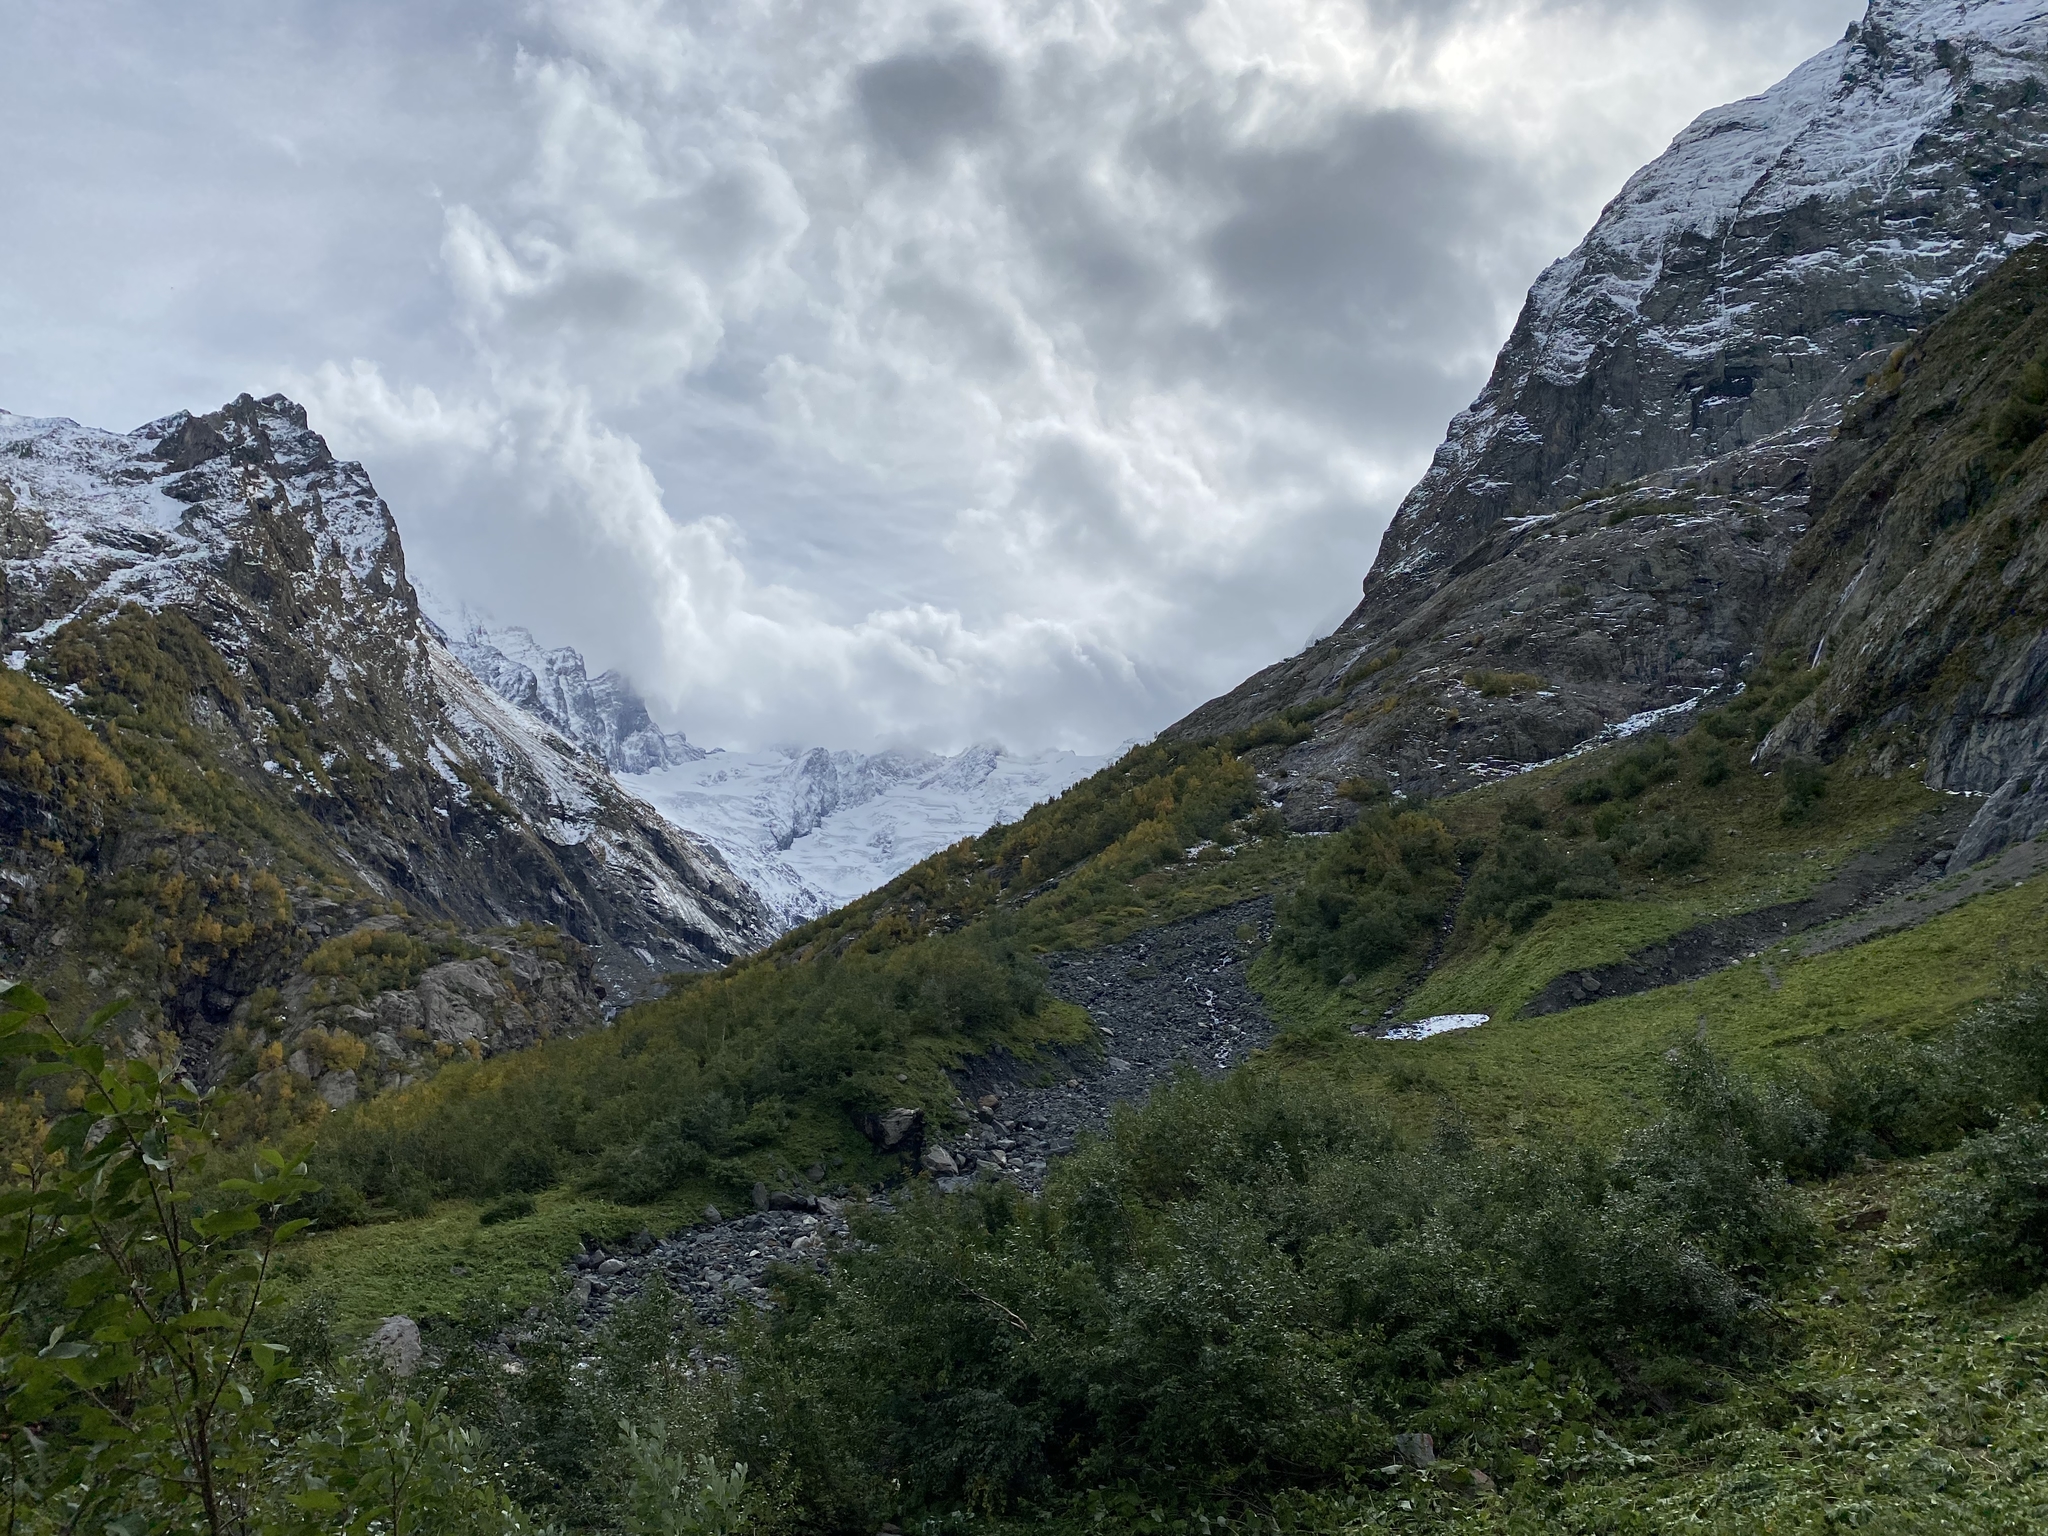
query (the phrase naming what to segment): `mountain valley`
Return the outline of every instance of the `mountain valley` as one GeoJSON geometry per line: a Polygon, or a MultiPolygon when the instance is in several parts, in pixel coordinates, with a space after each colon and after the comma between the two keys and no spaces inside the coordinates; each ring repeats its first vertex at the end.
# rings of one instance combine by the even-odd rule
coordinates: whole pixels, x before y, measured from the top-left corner
{"type": "MultiPolygon", "coordinates": [[[[1766,94],[1707,113],[1626,185],[1576,250],[1539,277],[1486,386],[1401,507],[1344,625],[1107,763],[1062,753],[710,752],[659,726],[629,681],[530,635],[419,604],[385,505],[280,396],[117,435],[0,414],[0,541],[10,668],[0,674],[0,794],[9,840],[0,941],[67,1029],[118,990],[141,1001],[93,1046],[38,1044],[1,1125],[26,1179],[84,1205],[18,1203],[21,1243],[112,1189],[183,1177],[226,1232],[311,1223],[302,1240],[218,1287],[293,1352],[237,1364],[252,1530],[395,1509],[336,1447],[441,1446],[407,1464],[448,1531],[737,1532],[2028,1531],[2048,1523],[2048,124],[2048,14],[2020,0],[1874,0],[1849,33],[1766,94]],[[288,1179],[262,1211],[155,1127],[203,1061],[184,1138],[288,1179]],[[342,1432],[367,1402],[408,1427],[342,1432]]],[[[16,1369],[20,1423],[92,1426],[116,1292],[30,1279],[21,1313],[72,1377],[16,1369]]],[[[186,1510],[120,1433],[78,1430],[48,1472],[18,1456],[13,1508],[85,1529],[115,1488],[186,1510]]]]}

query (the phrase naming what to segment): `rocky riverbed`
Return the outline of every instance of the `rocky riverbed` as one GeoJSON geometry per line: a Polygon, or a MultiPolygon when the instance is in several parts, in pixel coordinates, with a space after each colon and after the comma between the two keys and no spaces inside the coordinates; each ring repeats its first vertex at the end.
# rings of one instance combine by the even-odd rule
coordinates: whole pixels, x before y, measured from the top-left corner
{"type": "Polygon", "coordinates": [[[845,1202],[819,1196],[807,1210],[786,1199],[789,1208],[758,1210],[729,1220],[714,1207],[706,1207],[704,1226],[683,1229],[662,1240],[644,1232],[631,1242],[609,1248],[592,1242],[571,1264],[575,1277],[571,1298],[593,1320],[639,1294],[657,1275],[675,1295],[688,1299],[701,1319],[716,1322],[736,1304],[767,1305],[767,1273],[774,1264],[810,1265],[823,1272],[829,1252],[850,1240],[845,1202]]]}
{"type": "MultiPolygon", "coordinates": [[[[1270,1040],[1273,1026],[1245,979],[1245,968],[1272,935],[1272,902],[1265,897],[1180,921],[1098,950],[1049,956],[1044,963],[1053,994],[1090,1012],[1096,1038],[1030,1063],[1003,1053],[972,1059],[952,1075],[959,1094],[950,1123],[941,1127],[906,1118],[895,1127],[922,1173],[948,1194],[966,1190],[979,1179],[1001,1179],[1036,1194],[1053,1160],[1070,1151],[1080,1133],[1103,1127],[1114,1105],[1140,1102],[1184,1066],[1208,1076],[1221,1074],[1270,1040]]],[[[756,1187],[753,1211],[733,1218],[707,1206],[702,1224],[658,1239],[651,1232],[609,1247],[592,1243],[572,1262],[573,1297],[593,1323],[659,1277],[708,1321],[726,1316],[735,1305],[769,1305],[768,1272],[777,1263],[826,1269],[832,1251],[852,1241],[847,1221],[856,1202],[756,1187]]],[[[870,1198],[870,1209],[887,1209],[887,1191],[870,1198]]]]}
{"type": "Polygon", "coordinates": [[[940,1146],[964,1177],[1001,1176],[1034,1193],[1041,1186],[1050,1160],[1070,1150],[1080,1132],[1102,1128],[1115,1104],[1140,1102],[1184,1065],[1208,1076],[1219,1075],[1271,1039],[1273,1025],[1245,979],[1245,968],[1271,937],[1273,910],[1269,897],[1192,917],[1097,950],[1056,954],[1044,961],[1050,988],[1058,998],[1088,1010],[1096,1029],[1089,1047],[1065,1050],[1046,1063],[1025,1063],[1003,1053],[971,1060],[953,1076],[971,1120],[940,1146]]]}

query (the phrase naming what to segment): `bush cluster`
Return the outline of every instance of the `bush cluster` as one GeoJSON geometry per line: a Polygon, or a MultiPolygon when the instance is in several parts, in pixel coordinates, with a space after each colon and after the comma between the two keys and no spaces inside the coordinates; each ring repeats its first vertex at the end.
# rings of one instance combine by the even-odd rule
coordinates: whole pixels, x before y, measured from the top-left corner
{"type": "Polygon", "coordinates": [[[1216,1084],[1186,1078],[1062,1166],[1043,1201],[1028,1205],[998,1186],[961,1199],[923,1201],[875,1228],[833,1276],[785,1275],[783,1319],[742,1343],[744,1383],[710,1430],[716,1450],[779,1466],[794,1508],[821,1527],[850,1529],[959,1509],[1044,1515],[1079,1505],[1090,1490],[1152,1489],[1182,1507],[1232,1508],[1288,1487],[1351,1477],[1389,1458],[1393,1436],[1448,1377],[1514,1360],[1586,1361],[1658,1392],[1745,1358],[1767,1343],[1772,1325],[1753,1276],[1803,1251],[1809,1235],[1737,1082],[1700,1047],[1675,1054],[1670,1113],[1609,1156],[1562,1144],[1485,1149],[1451,1126],[1420,1142],[1398,1134],[1342,1086],[1249,1069],[1216,1084]]]}
{"type": "Polygon", "coordinates": [[[1505,824],[1498,841],[1476,868],[1467,887],[1460,920],[1474,924],[1497,918],[1517,930],[1526,928],[1550,909],[1555,900],[1600,899],[1619,895],[1619,881],[1612,856],[1595,847],[1557,848],[1535,829],[1505,824]]]}
{"type": "MultiPolygon", "coordinates": [[[[1396,1434],[1420,1424],[1460,1422],[1461,1384],[1515,1377],[1593,1383],[1610,1408],[1660,1411],[1771,1355],[1783,1327],[1767,1293],[1811,1264],[1817,1237],[1790,1180],[1838,1173],[1861,1157],[1954,1149],[1926,1241],[1968,1283],[2024,1290],[2048,1280],[2048,1122],[2017,1110],[2048,1086],[2048,990],[2036,978],[1935,1043],[1839,1052],[1794,1078],[1749,1079],[1695,1039],[1667,1053],[1663,1113],[1607,1152],[1551,1140],[1487,1147],[1450,1122],[1425,1137],[1399,1132],[1343,1080],[1255,1066],[1213,1083],[1186,1077],[1063,1163],[1039,1202],[994,1185],[955,1199],[918,1199],[871,1225],[830,1276],[795,1270],[781,1276],[782,1312],[723,1337],[737,1369],[666,1402],[663,1421],[704,1465],[768,1468],[749,1494],[789,1528],[862,1528],[969,1513],[1055,1523],[1123,1502],[1233,1520],[1310,1489],[1360,1486],[1393,1457],[1396,1434]]],[[[686,1327],[670,1356],[701,1342],[686,1327]]]]}
{"type": "Polygon", "coordinates": [[[1274,943],[1280,951],[1334,985],[1347,973],[1363,973],[1402,956],[1441,919],[1458,887],[1457,859],[1450,835],[1439,819],[1424,812],[1387,809],[1366,812],[1352,827],[1336,835],[1299,890],[1278,904],[1274,943]]]}

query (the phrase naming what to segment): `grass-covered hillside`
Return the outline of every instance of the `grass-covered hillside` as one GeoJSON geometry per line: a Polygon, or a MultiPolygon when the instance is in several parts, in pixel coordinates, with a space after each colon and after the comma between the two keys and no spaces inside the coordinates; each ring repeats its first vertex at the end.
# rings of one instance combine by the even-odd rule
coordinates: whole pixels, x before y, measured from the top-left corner
{"type": "Polygon", "coordinates": [[[456,1404],[515,1463],[514,1496],[577,1526],[610,1528],[646,1483],[620,1421],[666,1435],[690,1481],[745,1463],[744,1518],[763,1530],[1041,1526],[1588,1529],[1817,1529],[1857,1508],[1883,1529],[2024,1529],[2042,1504],[2029,1478],[2048,1390],[2027,1373],[2044,1207],[2031,1192],[2048,1020],[2031,968],[2048,958],[2048,883],[2034,877],[1946,906],[1938,884],[1891,932],[1836,945],[1843,923],[1802,928],[1683,980],[1556,1007],[1556,985],[1720,923],[1823,898],[1877,855],[1953,823],[1950,799],[1846,765],[1751,766],[1755,745],[1820,677],[1785,661],[1678,736],[1638,738],[1430,805],[1347,783],[1355,820],[1333,835],[1290,835],[1254,790],[1266,740],[1145,747],[1012,826],[959,846],[755,958],[627,1012],[612,1031],[466,1066],[328,1120],[314,1157],[320,1232],[291,1260],[289,1294],[344,1338],[397,1311],[426,1319],[456,1404]],[[1065,1072],[1104,1047],[1085,1014],[1049,993],[1039,955],[1098,946],[1260,895],[1275,902],[1273,937],[1250,971],[1278,1033],[1252,1065],[1122,1114],[1026,1200],[995,1182],[942,1198],[907,1159],[878,1152],[862,1125],[899,1104],[953,1127],[967,1112],[947,1068],[1000,1051],[1065,1072]],[[749,1207],[754,1183],[799,1194],[888,1190],[899,1214],[856,1222],[864,1250],[782,1278],[778,1311],[713,1332],[655,1293],[590,1334],[557,1307],[576,1248],[749,1207]],[[1412,1043],[1374,1038],[1384,1022],[1471,1010],[1487,1025],[1412,1043]],[[495,1341],[508,1324],[522,1338],[512,1376],[495,1341]]]}

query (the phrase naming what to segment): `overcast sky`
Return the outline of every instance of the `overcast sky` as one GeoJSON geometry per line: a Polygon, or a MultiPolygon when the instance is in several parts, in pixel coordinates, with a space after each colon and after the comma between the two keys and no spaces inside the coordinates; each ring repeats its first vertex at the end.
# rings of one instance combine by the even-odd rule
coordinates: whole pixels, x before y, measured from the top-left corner
{"type": "Polygon", "coordinates": [[[938,6],[877,0],[572,0],[518,4],[9,3],[0,63],[0,407],[124,429],[172,410],[282,389],[305,403],[338,452],[364,461],[397,515],[413,570],[440,593],[632,674],[661,715],[703,744],[1113,746],[1155,730],[1333,625],[1352,605],[1386,519],[1485,374],[1535,273],[1570,247],[1626,177],[1702,108],[1765,88],[1862,14],[1858,0],[989,0],[938,6]]]}

